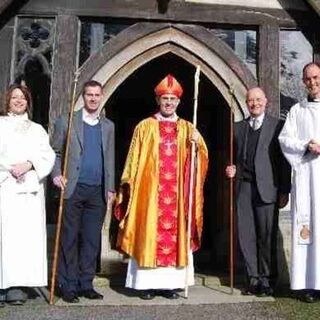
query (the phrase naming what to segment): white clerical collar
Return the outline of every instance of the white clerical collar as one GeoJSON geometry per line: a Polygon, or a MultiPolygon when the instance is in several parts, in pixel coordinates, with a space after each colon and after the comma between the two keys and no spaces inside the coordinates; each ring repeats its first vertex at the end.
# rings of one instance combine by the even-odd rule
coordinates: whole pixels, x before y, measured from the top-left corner
{"type": "Polygon", "coordinates": [[[159,121],[163,121],[176,122],[178,119],[178,117],[176,113],[172,114],[170,117],[166,117],[162,116],[160,112],[159,112],[154,115],[154,117],[159,121]]]}
{"type": "Polygon", "coordinates": [[[93,113],[89,113],[84,107],[83,109],[82,116],[82,120],[89,125],[93,126],[99,123],[100,118],[99,111],[99,110],[93,113]]]}

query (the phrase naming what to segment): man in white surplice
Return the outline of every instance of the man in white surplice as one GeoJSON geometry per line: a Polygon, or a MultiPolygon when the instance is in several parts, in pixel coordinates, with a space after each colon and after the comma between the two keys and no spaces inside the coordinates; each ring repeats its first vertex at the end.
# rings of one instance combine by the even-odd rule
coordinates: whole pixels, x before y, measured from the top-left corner
{"type": "Polygon", "coordinates": [[[283,152],[293,169],[292,197],[291,203],[292,221],[292,242],[291,265],[291,289],[296,290],[302,290],[304,300],[308,302],[315,302],[317,295],[317,290],[320,290],[320,179],[320,65],[315,63],[308,63],[303,70],[303,80],[308,92],[308,100],[298,103],[291,108],[282,131],[279,137],[280,144],[283,152]]]}

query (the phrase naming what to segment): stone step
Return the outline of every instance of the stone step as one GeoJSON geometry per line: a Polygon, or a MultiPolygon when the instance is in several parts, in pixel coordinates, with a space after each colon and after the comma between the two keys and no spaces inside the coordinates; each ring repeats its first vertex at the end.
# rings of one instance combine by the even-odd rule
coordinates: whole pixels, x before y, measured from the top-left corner
{"type": "MultiPolygon", "coordinates": [[[[97,287],[124,287],[125,285],[125,275],[123,274],[119,274],[107,275],[97,274],[94,280],[94,286],[97,287]]],[[[198,286],[210,286],[221,287],[223,286],[228,287],[229,285],[229,280],[228,276],[224,275],[220,276],[207,275],[199,274],[195,274],[195,285],[198,286]]]]}
{"type": "MultiPolygon", "coordinates": [[[[140,299],[138,292],[126,288],[114,287],[101,287],[96,289],[104,296],[103,300],[91,300],[83,298],[80,298],[80,302],[71,307],[84,306],[94,306],[92,305],[101,306],[107,305],[114,306],[136,306],[143,305],[147,306],[156,305],[194,305],[213,304],[230,303],[267,302],[275,301],[273,297],[265,297],[261,298],[254,296],[247,296],[241,295],[240,289],[235,289],[232,294],[229,287],[207,286],[190,286],[189,291],[188,298],[184,298],[184,291],[179,292],[180,299],[174,300],[170,300],[157,295],[155,299],[148,301],[140,299]]],[[[56,306],[66,306],[70,307],[70,305],[60,299],[56,301],[56,306]]]]}

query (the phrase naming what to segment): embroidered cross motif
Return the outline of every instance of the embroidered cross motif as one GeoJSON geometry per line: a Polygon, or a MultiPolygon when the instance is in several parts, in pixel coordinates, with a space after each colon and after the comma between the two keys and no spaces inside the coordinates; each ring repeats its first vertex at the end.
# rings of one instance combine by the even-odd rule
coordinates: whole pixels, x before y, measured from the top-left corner
{"type": "Polygon", "coordinates": [[[170,149],[172,145],[176,144],[173,142],[167,141],[163,144],[167,147],[166,148],[170,149]]]}

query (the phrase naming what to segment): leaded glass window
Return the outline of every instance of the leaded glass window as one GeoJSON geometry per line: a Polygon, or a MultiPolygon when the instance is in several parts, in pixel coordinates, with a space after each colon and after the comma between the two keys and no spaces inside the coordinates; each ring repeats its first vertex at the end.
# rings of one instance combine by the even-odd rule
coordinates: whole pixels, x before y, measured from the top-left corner
{"type": "Polygon", "coordinates": [[[99,50],[105,43],[114,37],[120,32],[131,25],[128,23],[109,23],[86,21],[82,21],[81,26],[80,54],[80,66],[93,54],[99,50]]]}
{"type": "Polygon", "coordinates": [[[247,66],[255,77],[257,77],[257,35],[256,31],[252,30],[247,30],[225,29],[212,29],[216,36],[225,42],[234,52],[247,66]]]}
{"type": "Polygon", "coordinates": [[[15,33],[13,59],[11,74],[11,82],[27,84],[31,91],[33,100],[32,115],[33,120],[41,124],[48,129],[49,116],[50,94],[52,63],[52,57],[54,37],[55,18],[39,18],[23,17],[19,16],[16,21],[15,28],[15,33]]]}

